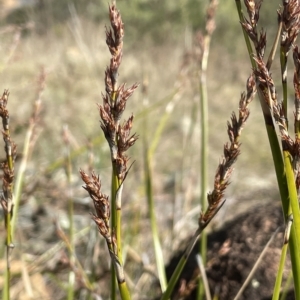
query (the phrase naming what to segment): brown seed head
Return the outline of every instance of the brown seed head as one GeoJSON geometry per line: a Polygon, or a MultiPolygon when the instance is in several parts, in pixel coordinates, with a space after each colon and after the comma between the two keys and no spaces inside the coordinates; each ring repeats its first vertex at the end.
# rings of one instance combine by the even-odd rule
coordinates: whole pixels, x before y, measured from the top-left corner
{"type": "Polygon", "coordinates": [[[281,14],[280,13],[280,17],[282,21],[282,28],[281,45],[286,53],[288,53],[290,49],[295,42],[297,38],[299,32],[300,26],[300,10],[299,1],[297,0],[290,0],[288,1],[283,1],[283,10],[281,14]]]}
{"type": "MultiPolygon", "coordinates": [[[[9,113],[7,109],[6,108],[8,102],[9,92],[8,90],[4,90],[2,97],[0,99],[0,117],[3,119],[9,119],[9,113]]],[[[5,128],[4,128],[5,130],[7,129],[5,128]]]]}
{"type": "Polygon", "coordinates": [[[244,0],[245,6],[246,6],[248,15],[250,19],[250,21],[253,27],[256,27],[257,24],[259,19],[259,13],[262,2],[263,1],[248,0],[244,0]]]}
{"type": "Polygon", "coordinates": [[[216,10],[218,5],[218,1],[216,0],[210,0],[209,5],[207,9],[206,16],[206,27],[205,25],[206,34],[210,36],[212,35],[214,30],[215,30],[216,25],[215,24],[215,20],[216,10]]]}
{"type": "Polygon", "coordinates": [[[90,196],[93,201],[96,212],[98,218],[102,219],[104,222],[108,224],[108,221],[110,217],[110,207],[109,203],[108,198],[106,195],[101,193],[101,183],[99,177],[93,172],[92,171],[91,177],[87,174],[84,171],[80,170],[81,177],[83,181],[84,181],[86,185],[83,188],[88,192],[90,196]]]}

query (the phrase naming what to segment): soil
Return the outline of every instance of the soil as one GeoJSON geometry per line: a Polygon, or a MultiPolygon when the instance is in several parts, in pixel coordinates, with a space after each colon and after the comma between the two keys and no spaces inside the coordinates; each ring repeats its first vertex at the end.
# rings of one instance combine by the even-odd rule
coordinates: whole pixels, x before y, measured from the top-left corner
{"type": "MultiPolygon", "coordinates": [[[[206,270],[210,288],[211,295],[216,295],[218,300],[234,299],[273,233],[279,228],[279,230],[263,258],[244,292],[239,300],[259,299],[263,300],[272,299],[272,291],[274,287],[276,273],[277,273],[281,250],[283,244],[284,228],[283,214],[280,205],[273,202],[267,204],[258,206],[227,223],[220,229],[209,234],[208,239],[208,250],[206,270]]],[[[196,259],[196,255],[198,251],[198,245],[196,245],[184,269],[172,299],[196,299],[197,279],[199,276],[199,271],[196,259]]],[[[180,250],[171,260],[167,268],[167,276],[170,277],[181,256],[183,250],[180,250]]],[[[284,286],[291,267],[289,257],[286,259],[286,270],[284,271],[283,286],[284,286]]],[[[293,291],[290,291],[286,299],[292,300],[294,297],[293,291]]]]}

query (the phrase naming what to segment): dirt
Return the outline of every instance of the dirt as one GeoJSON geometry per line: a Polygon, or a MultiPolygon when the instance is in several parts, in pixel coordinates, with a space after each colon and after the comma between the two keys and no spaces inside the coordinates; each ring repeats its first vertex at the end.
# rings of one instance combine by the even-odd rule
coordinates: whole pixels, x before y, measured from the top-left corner
{"type": "MultiPolygon", "coordinates": [[[[283,244],[284,228],[283,214],[279,203],[272,202],[258,206],[241,215],[235,219],[227,223],[220,229],[208,235],[208,250],[206,270],[210,288],[211,295],[217,295],[219,300],[233,299],[240,289],[267,243],[274,232],[279,228],[279,230],[263,258],[244,292],[239,299],[259,299],[263,300],[272,299],[272,293],[274,286],[281,250],[283,244]]],[[[196,256],[198,249],[198,245],[196,245],[188,261],[177,286],[176,292],[173,295],[172,299],[196,299],[197,279],[199,272],[196,256]]],[[[181,256],[181,250],[171,260],[167,268],[167,272],[169,279],[174,269],[181,256]]],[[[286,262],[286,268],[284,272],[283,287],[285,283],[291,268],[289,257],[286,262]]],[[[286,299],[295,299],[292,291],[290,291],[286,299]]]]}

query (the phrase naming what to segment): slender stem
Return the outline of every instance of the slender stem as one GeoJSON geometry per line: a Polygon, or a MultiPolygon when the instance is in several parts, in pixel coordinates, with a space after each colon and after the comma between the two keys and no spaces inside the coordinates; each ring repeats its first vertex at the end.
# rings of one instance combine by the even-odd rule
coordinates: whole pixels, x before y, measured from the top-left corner
{"type": "Polygon", "coordinates": [[[112,212],[111,210],[112,216],[112,228],[116,235],[117,244],[118,252],[118,257],[121,263],[123,263],[122,260],[122,252],[121,245],[122,247],[121,238],[121,208],[117,203],[117,194],[120,188],[120,184],[114,163],[113,164],[113,168],[112,189],[112,212]]]}
{"type": "Polygon", "coordinates": [[[167,281],[165,272],[163,256],[162,248],[160,243],[155,212],[155,208],[153,196],[152,180],[151,163],[148,150],[147,152],[146,150],[145,167],[146,192],[148,203],[148,207],[151,226],[152,237],[153,241],[157,268],[158,275],[161,287],[163,293],[166,289],[167,285],[167,281]]]}
{"type": "MultiPolygon", "coordinates": [[[[200,118],[201,146],[200,153],[201,161],[200,159],[201,164],[200,168],[201,184],[200,182],[201,190],[200,203],[202,211],[207,211],[207,198],[206,196],[207,192],[208,160],[208,102],[207,79],[207,72],[208,60],[210,48],[211,37],[214,31],[215,25],[214,19],[218,1],[210,0],[208,6],[206,14],[206,18],[205,31],[204,38],[202,44],[202,54],[200,63],[199,78],[199,84],[200,118]]],[[[204,266],[206,265],[207,247],[207,236],[206,232],[202,232],[202,237],[200,241],[200,252],[202,261],[204,266]]],[[[198,290],[198,294],[197,299],[200,300],[204,297],[204,280],[200,276],[199,281],[198,290]]]]}
{"type": "Polygon", "coordinates": [[[275,56],[277,47],[279,42],[282,26],[282,21],[280,21],[278,25],[277,33],[269,55],[268,60],[266,66],[267,69],[270,70],[272,64],[275,56]]]}
{"type": "MultiPolygon", "coordinates": [[[[248,52],[252,67],[254,69],[256,68],[256,64],[253,58],[253,54],[252,45],[250,40],[247,34],[243,28],[242,26],[242,29],[244,37],[248,52]]],[[[244,20],[244,19],[241,2],[240,0],[235,0],[240,22],[243,22],[244,20]]]]}
{"type": "Polygon", "coordinates": [[[290,219],[287,224],[287,226],[285,232],[284,244],[283,245],[280,258],[279,267],[276,277],[276,279],[273,291],[273,295],[272,300],[278,300],[280,295],[281,286],[284,268],[288,246],[288,242],[290,231],[290,222],[292,222],[292,219],[290,219]]]}
{"type": "MultiPolygon", "coordinates": [[[[288,151],[284,151],[283,153],[284,157],[287,181],[289,193],[290,203],[292,209],[293,215],[293,223],[297,232],[299,232],[300,228],[299,207],[298,199],[293,170],[292,164],[291,157],[288,151]]],[[[300,237],[300,235],[298,239],[299,241],[300,237]]]]}
{"type": "MultiPolygon", "coordinates": [[[[296,219],[299,215],[299,207],[296,201],[294,176],[292,170],[290,171],[291,166],[290,162],[290,158],[288,154],[284,152],[284,162],[280,146],[272,117],[269,108],[267,107],[262,93],[258,87],[258,92],[263,114],[265,120],[265,124],[271,149],[278,185],[280,193],[285,220],[287,220],[289,211],[289,206],[291,203],[293,212],[297,214],[296,219]]],[[[294,280],[296,299],[300,299],[300,268],[299,247],[298,238],[300,233],[298,232],[299,224],[299,220],[292,225],[289,243],[294,280]]],[[[243,29],[246,44],[253,69],[256,68],[251,47],[250,39],[243,29]]],[[[243,21],[243,17],[240,0],[236,0],[237,9],[241,23],[243,21]]],[[[282,71],[284,70],[285,60],[281,52],[282,71]]],[[[287,88],[283,84],[284,94],[286,93],[285,88],[287,88]]],[[[287,103],[284,103],[285,109],[287,103]]],[[[271,52],[275,52],[273,48],[271,52]]]]}
{"type": "Polygon", "coordinates": [[[8,90],[5,90],[0,100],[0,116],[2,120],[3,129],[2,131],[3,139],[5,146],[6,161],[0,165],[3,172],[3,184],[2,193],[0,199],[2,208],[4,212],[5,220],[6,237],[5,241],[6,245],[6,268],[4,276],[5,276],[3,290],[2,292],[4,300],[10,300],[10,282],[11,278],[10,261],[10,257],[11,251],[14,247],[13,243],[12,226],[11,222],[12,220],[14,205],[13,191],[14,181],[14,158],[16,154],[16,147],[10,136],[9,117],[9,111],[7,110],[7,106],[9,94],[8,90]]]}
{"type": "Polygon", "coordinates": [[[152,168],[151,164],[152,158],[159,143],[163,130],[166,125],[174,106],[171,99],[164,114],[161,119],[156,129],[149,148],[146,138],[148,130],[148,118],[144,118],[144,137],[143,141],[144,147],[144,161],[145,183],[148,206],[149,217],[151,226],[151,230],[157,268],[158,276],[162,292],[166,291],[167,285],[167,281],[163,256],[163,253],[159,237],[155,212],[155,207],[153,195],[152,176],[152,168]]]}
{"type": "Polygon", "coordinates": [[[196,258],[199,268],[201,276],[202,276],[202,280],[204,287],[205,294],[206,298],[206,300],[210,300],[212,299],[210,291],[209,284],[207,276],[205,269],[205,268],[201,259],[201,256],[199,255],[197,255],[196,258]]]}
{"type": "MultiPolygon", "coordinates": [[[[201,136],[201,147],[200,151],[201,163],[200,167],[201,181],[201,192],[200,203],[202,211],[205,211],[207,207],[207,177],[208,147],[208,106],[207,83],[207,68],[209,52],[211,36],[207,35],[204,37],[203,54],[200,71],[199,82],[200,104],[201,136]]],[[[200,250],[202,261],[204,266],[206,265],[207,239],[207,235],[205,231],[202,234],[200,241],[200,250]]],[[[198,287],[198,295],[197,299],[202,299],[204,294],[204,288],[201,278],[198,287]]]]}
{"type": "MultiPolygon", "coordinates": [[[[117,177],[115,174],[114,169],[112,172],[111,192],[111,230],[115,231],[117,224],[116,210],[116,206],[115,197],[118,185],[118,182],[117,177]]],[[[111,265],[111,296],[110,294],[111,300],[116,300],[117,295],[116,294],[117,289],[116,274],[115,269],[113,263],[111,265]]]]}
{"type": "MultiPolygon", "coordinates": [[[[121,228],[121,205],[122,189],[123,183],[120,183],[117,173],[115,164],[112,161],[113,168],[112,175],[111,212],[111,227],[112,233],[116,238],[117,253],[116,253],[118,262],[114,256],[112,259],[111,295],[111,299],[116,299],[117,295],[116,294],[116,284],[118,283],[120,294],[122,300],[130,300],[131,298],[126,282],[124,279],[122,251],[121,228]],[[120,282],[119,277],[120,273],[118,272],[122,272],[122,279],[120,282]]],[[[113,253],[113,248],[109,250],[113,253]]]]}
{"type": "Polygon", "coordinates": [[[12,235],[12,239],[14,236],[16,227],[18,212],[19,208],[23,182],[25,173],[27,166],[29,154],[30,147],[30,143],[33,131],[33,125],[31,125],[28,129],[26,135],[23,148],[22,155],[22,160],[19,167],[15,185],[14,188],[14,198],[15,200],[14,213],[11,224],[12,230],[11,229],[12,235]]]}
{"type": "Polygon", "coordinates": [[[3,290],[3,300],[10,300],[10,281],[11,277],[10,266],[10,245],[12,245],[11,232],[11,214],[10,212],[6,214],[5,219],[7,225],[5,226],[7,227],[6,230],[7,233],[6,238],[6,261],[5,280],[5,284],[3,290]]]}
{"type": "MultiPolygon", "coordinates": [[[[74,267],[75,263],[74,234],[74,219],[73,221],[74,213],[74,209],[71,185],[72,167],[70,154],[69,143],[66,143],[66,151],[67,151],[65,159],[66,159],[66,171],[69,188],[68,203],[68,207],[69,229],[69,244],[70,242],[69,254],[71,266],[74,267]]],[[[69,274],[68,295],[68,300],[73,300],[74,298],[74,294],[75,274],[72,268],[69,274]]],[[[68,137],[68,132],[66,127],[65,132],[66,137],[68,137]]]]}
{"type": "Polygon", "coordinates": [[[293,276],[292,272],[289,272],[289,275],[283,288],[282,291],[281,295],[280,300],[285,300],[287,299],[287,295],[289,291],[292,286],[293,282],[293,276]]]}
{"type": "Polygon", "coordinates": [[[288,244],[285,244],[282,249],[280,259],[279,268],[276,277],[275,287],[274,285],[272,300],[277,300],[279,299],[281,286],[282,278],[284,267],[284,263],[285,263],[288,246],[288,244]]]}
{"type": "MultiPolygon", "coordinates": [[[[264,114],[266,125],[267,132],[271,149],[277,180],[278,187],[280,192],[282,205],[285,219],[287,219],[289,212],[289,207],[290,199],[287,181],[286,172],[283,161],[281,150],[279,143],[277,134],[275,130],[274,124],[270,122],[272,119],[264,114]]],[[[292,267],[294,276],[295,290],[297,296],[300,297],[300,284],[299,280],[300,268],[300,262],[298,242],[297,234],[295,228],[294,223],[291,228],[291,233],[289,241],[290,254],[291,254],[292,267]]]]}
{"type": "Polygon", "coordinates": [[[166,290],[162,296],[160,300],[166,300],[170,299],[172,293],[178,280],[181,273],[193,248],[197,241],[202,231],[200,228],[198,228],[191,239],[191,240],[184,254],[177,265],[175,270],[169,282],[166,290]]]}
{"type": "Polygon", "coordinates": [[[127,286],[126,282],[122,282],[124,283],[119,284],[119,288],[122,299],[123,300],[130,300],[131,298],[131,294],[130,296],[129,290],[127,286]]]}
{"type": "Polygon", "coordinates": [[[293,244],[289,247],[294,249],[290,249],[292,261],[292,265],[294,281],[296,299],[300,299],[300,260],[299,256],[300,250],[300,218],[298,198],[297,193],[294,176],[290,154],[286,151],[284,151],[284,159],[286,171],[286,175],[288,187],[289,196],[291,209],[293,214],[293,218],[292,231],[294,231],[293,240],[293,244]]]}

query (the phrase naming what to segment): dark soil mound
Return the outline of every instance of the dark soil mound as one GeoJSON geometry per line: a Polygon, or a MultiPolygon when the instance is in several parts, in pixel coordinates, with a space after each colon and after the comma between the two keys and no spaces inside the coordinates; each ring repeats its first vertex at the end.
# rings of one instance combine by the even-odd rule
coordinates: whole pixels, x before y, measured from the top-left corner
{"type": "MultiPolygon", "coordinates": [[[[272,203],[268,203],[254,208],[225,224],[222,229],[212,233],[208,236],[208,257],[206,271],[212,295],[217,294],[219,300],[233,299],[246,279],[251,270],[272,234],[280,227],[280,229],[267,251],[247,288],[239,299],[259,299],[263,300],[271,299],[273,289],[283,242],[284,226],[283,215],[281,207],[272,203]]],[[[177,290],[171,299],[179,299],[179,285],[184,293],[189,294],[185,299],[195,299],[196,284],[194,284],[199,273],[196,260],[196,256],[198,249],[197,244],[182,274],[177,290]]],[[[172,258],[167,269],[168,278],[170,277],[181,256],[180,250],[178,255],[172,258]]],[[[289,258],[287,264],[284,276],[284,283],[289,272],[290,266],[289,258]]],[[[294,299],[293,293],[290,293],[287,299],[294,299]]]]}

